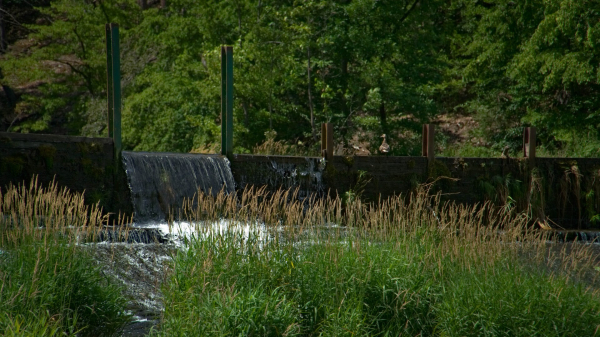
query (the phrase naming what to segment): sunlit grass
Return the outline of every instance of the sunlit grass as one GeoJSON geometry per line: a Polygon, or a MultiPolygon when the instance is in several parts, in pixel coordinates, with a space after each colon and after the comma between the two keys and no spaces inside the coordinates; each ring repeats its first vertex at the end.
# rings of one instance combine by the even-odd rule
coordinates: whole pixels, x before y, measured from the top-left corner
{"type": "Polygon", "coordinates": [[[597,335],[600,318],[600,298],[596,292],[593,246],[575,244],[572,249],[555,252],[543,233],[528,228],[525,214],[501,212],[491,204],[465,206],[443,203],[423,188],[407,198],[398,197],[367,205],[360,202],[344,205],[340,199],[307,200],[300,202],[289,192],[269,194],[262,190],[247,190],[239,197],[220,195],[215,198],[201,194],[195,207],[191,202],[185,209],[188,219],[197,223],[202,232],[175,256],[170,277],[164,288],[165,314],[157,335],[329,336],[499,336],[588,336],[597,335]],[[250,225],[249,235],[216,231],[209,224],[224,218],[250,225]],[[265,227],[270,234],[264,237],[265,227]]]}
{"type": "MultiPolygon", "coordinates": [[[[505,211],[489,203],[471,206],[443,203],[424,186],[414,194],[365,205],[358,199],[349,203],[337,198],[298,200],[297,195],[289,191],[270,193],[263,189],[249,189],[237,195],[200,195],[182,208],[182,216],[198,226],[198,234],[187,239],[175,256],[163,287],[165,307],[162,322],[153,334],[165,336],[181,335],[198,336],[483,336],[598,336],[600,306],[596,265],[598,261],[593,245],[575,243],[564,245],[549,242],[547,234],[530,228],[526,214],[505,211]],[[247,230],[224,231],[221,225],[224,218],[236,226],[248,226],[247,230]]],[[[34,183],[29,187],[12,187],[0,192],[0,334],[10,336],[110,335],[116,333],[129,318],[124,312],[126,300],[119,289],[104,275],[92,258],[93,249],[82,249],[82,242],[93,239],[107,220],[97,208],[84,206],[82,195],[61,190],[54,185],[44,189],[34,183]]]]}
{"type": "Polygon", "coordinates": [[[0,191],[0,335],[13,336],[54,336],[73,335],[88,336],[111,335],[118,331],[130,318],[125,312],[126,299],[121,295],[121,289],[114,285],[102,272],[100,266],[93,260],[91,249],[83,249],[79,243],[84,240],[91,240],[107,219],[98,208],[84,205],[82,194],[59,189],[55,183],[43,189],[34,179],[30,186],[9,187],[0,191]]]}

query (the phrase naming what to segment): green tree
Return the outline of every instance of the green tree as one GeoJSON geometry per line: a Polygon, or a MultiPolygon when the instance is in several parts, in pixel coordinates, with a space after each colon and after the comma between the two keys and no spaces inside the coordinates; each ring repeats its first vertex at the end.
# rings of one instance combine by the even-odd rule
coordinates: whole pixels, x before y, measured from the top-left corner
{"type": "Polygon", "coordinates": [[[16,108],[16,115],[9,131],[34,132],[48,131],[53,122],[69,133],[79,134],[84,123],[84,115],[89,99],[101,95],[106,83],[106,70],[104,32],[105,23],[116,21],[130,23],[123,25],[125,29],[136,23],[137,12],[134,0],[92,2],[69,0],[52,1],[51,6],[38,8],[44,18],[37,24],[28,25],[32,32],[29,37],[31,42],[23,54],[7,54],[0,62],[0,67],[4,73],[6,83],[13,87],[26,85],[35,89],[24,93],[16,108]]]}
{"type": "Polygon", "coordinates": [[[486,2],[458,1],[453,4],[453,10],[460,23],[452,38],[452,51],[449,58],[453,64],[444,83],[448,96],[460,96],[464,98],[449,107],[462,108],[478,117],[481,125],[481,135],[501,147],[511,142],[518,147],[521,127],[526,124],[538,127],[540,140],[547,149],[575,142],[584,133],[588,141],[587,150],[578,153],[584,155],[593,155],[599,144],[599,100],[600,4],[594,1],[549,0],[516,1],[498,0],[486,2]]]}
{"type": "MultiPolygon", "coordinates": [[[[70,104],[74,107],[70,114],[72,129],[88,135],[102,135],[106,110],[103,96],[105,64],[104,55],[104,24],[109,21],[122,22],[123,124],[125,148],[139,150],[183,151],[219,141],[220,123],[220,45],[234,45],[236,104],[234,108],[236,152],[245,152],[264,139],[265,130],[275,129],[280,139],[316,145],[320,122],[332,122],[342,140],[347,141],[360,128],[371,134],[387,132],[392,140],[406,132],[413,133],[436,112],[436,103],[432,98],[446,63],[439,51],[445,46],[445,3],[441,1],[391,0],[309,0],[305,1],[213,0],[199,3],[189,0],[173,0],[164,7],[141,10],[133,0],[71,3],[74,0],[56,0],[46,14],[53,20],[49,26],[38,25],[35,40],[49,42],[36,48],[31,56],[7,58],[0,63],[27,73],[11,73],[16,84],[51,77],[52,92],[60,101],[50,104],[51,93],[30,97],[39,106],[28,105],[23,111],[52,110],[35,120],[47,122],[36,129],[21,122],[13,130],[28,131],[44,130],[57,111],[63,111],[70,104]],[[68,73],[59,74],[40,66],[50,59],[67,62],[68,73]]],[[[398,153],[410,153],[410,146],[397,146],[398,153]]]]}

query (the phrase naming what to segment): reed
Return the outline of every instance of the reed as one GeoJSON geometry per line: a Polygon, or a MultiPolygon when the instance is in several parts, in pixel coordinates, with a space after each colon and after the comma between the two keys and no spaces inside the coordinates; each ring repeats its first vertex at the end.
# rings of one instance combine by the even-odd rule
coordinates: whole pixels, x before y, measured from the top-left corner
{"type": "Polygon", "coordinates": [[[117,287],[103,274],[90,249],[84,249],[83,243],[93,241],[99,232],[107,223],[107,217],[97,205],[85,206],[82,193],[72,193],[65,189],[59,189],[55,182],[44,188],[34,178],[29,186],[10,186],[0,193],[0,335],[17,336],[52,336],[65,334],[87,336],[110,335],[116,333],[129,318],[125,311],[126,299],[121,296],[121,289],[117,287]]]}
{"type": "Polygon", "coordinates": [[[440,194],[430,194],[430,185],[424,185],[413,194],[391,198],[372,203],[362,203],[359,199],[345,204],[339,197],[298,201],[297,191],[289,190],[270,193],[264,188],[250,188],[237,195],[219,194],[215,197],[201,193],[183,207],[182,214],[197,227],[197,233],[174,258],[169,277],[164,287],[165,309],[163,321],[156,335],[191,335],[214,336],[231,335],[292,336],[393,336],[403,335],[478,336],[485,335],[530,336],[534,335],[587,336],[597,335],[600,309],[595,266],[597,258],[592,246],[577,243],[559,246],[548,241],[548,234],[528,227],[529,219],[525,213],[507,212],[489,203],[468,206],[441,201],[440,194]],[[227,220],[229,230],[222,229],[223,219],[227,220]]]}

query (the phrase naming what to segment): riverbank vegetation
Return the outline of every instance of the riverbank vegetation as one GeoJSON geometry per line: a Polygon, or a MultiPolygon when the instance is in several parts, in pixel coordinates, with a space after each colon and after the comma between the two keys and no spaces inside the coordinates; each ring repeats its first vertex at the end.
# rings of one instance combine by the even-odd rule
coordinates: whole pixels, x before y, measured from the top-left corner
{"type": "MultiPolygon", "coordinates": [[[[197,228],[193,235],[180,238],[182,245],[173,255],[162,286],[164,309],[160,323],[149,332],[153,336],[193,335],[206,336],[240,335],[283,336],[375,336],[408,335],[437,336],[594,336],[600,333],[599,255],[595,244],[574,242],[562,243],[545,231],[531,228],[526,215],[487,203],[471,206],[458,205],[442,201],[439,194],[431,194],[427,186],[421,186],[411,194],[368,204],[356,199],[325,198],[300,200],[294,191],[268,192],[264,189],[249,189],[239,194],[209,196],[201,194],[182,208],[181,215],[197,228]]],[[[0,244],[0,332],[7,336],[110,335],[118,332],[130,318],[126,312],[126,299],[115,281],[103,274],[92,256],[94,244],[82,250],[81,241],[105,220],[97,209],[83,206],[81,195],[57,189],[55,184],[44,190],[34,183],[29,188],[22,186],[1,191],[0,244]]]]}
{"type": "Polygon", "coordinates": [[[332,122],[340,152],[358,147],[375,155],[384,132],[394,155],[419,154],[421,124],[431,122],[439,124],[438,153],[460,156],[498,156],[507,145],[513,155],[520,152],[523,126],[537,126],[539,154],[550,156],[598,156],[600,112],[600,4],[592,1],[550,0],[521,1],[317,0],[295,1],[228,0],[201,2],[186,0],[113,0],[91,1],[62,0],[2,1],[9,14],[4,16],[8,49],[0,57],[0,129],[15,132],[69,133],[90,136],[106,136],[105,23],[120,23],[123,90],[123,148],[130,150],[188,152],[195,149],[214,149],[220,138],[220,45],[234,45],[235,82],[234,131],[235,153],[249,152],[266,140],[265,133],[277,131],[277,139],[297,153],[318,152],[319,126],[321,122],[332,122]]]}
{"type": "Polygon", "coordinates": [[[346,205],[339,198],[298,202],[288,191],[270,195],[260,191],[247,191],[238,199],[221,195],[216,198],[199,196],[197,206],[189,206],[187,216],[197,223],[199,232],[174,259],[171,276],[164,287],[165,305],[164,319],[155,335],[166,336],[176,335],[351,336],[549,336],[599,335],[600,301],[597,288],[598,260],[593,245],[551,243],[545,233],[528,228],[526,216],[497,209],[490,204],[462,206],[440,202],[439,195],[428,195],[426,187],[407,198],[396,197],[371,206],[357,201],[346,205]],[[219,224],[222,218],[228,218],[231,229],[225,231],[219,224]]]}
{"type": "Polygon", "coordinates": [[[82,193],[72,193],[53,184],[47,187],[40,187],[34,178],[30,186],[12,186],[0,190],[0,336],[110,336],[117,332],[130,318],[125,310],[126,300],[121,294],[121,289],[102,273],[101,267],[93,258],[92,249],[85,249],[79,244],[87,238],[92,239],[98,228],[107,223],[99,208],[84,205],[82,193]]]}

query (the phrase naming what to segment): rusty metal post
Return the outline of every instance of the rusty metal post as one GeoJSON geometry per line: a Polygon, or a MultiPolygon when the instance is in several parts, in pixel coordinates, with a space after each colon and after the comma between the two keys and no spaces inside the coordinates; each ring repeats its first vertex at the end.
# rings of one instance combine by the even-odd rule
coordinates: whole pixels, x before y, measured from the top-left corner
{"type": "Polygon", "coordinates": [[[433,124],[424,124],[422,130],[422,156],[427,157],[429,161],[434,160],[435,156],[435,129],[433,124]]]}
{"type": "Polygon", "coordinates": [[[331,123],[326,123],[326,159],[330,164],[333,158],[333,150],[334,146],[333,141],[333,124],[331,123]]]}
{"type": "Polygon", "coordinates": [[[326,152],[327,134],[326,123],[322,123],[321,126],[321,145],[320,152],[322,157],[326,157],[326,152]]]}
{"type": "Polygon", "coordinates": [[[427,124],[424,124],[422,127],[422,156],[425,157],[427,156],[427,148],[428,150],[427,143],[427,134],[428,130],[427,128],[427,124]]]}
{"type": "Polygon", "coordinates": [[[523,134],[523,154],[525,158],[529,158],[529,162],[532,163],[535,161],[536,153],[536,131],[535,127],[525,127],[523,134]]]}

